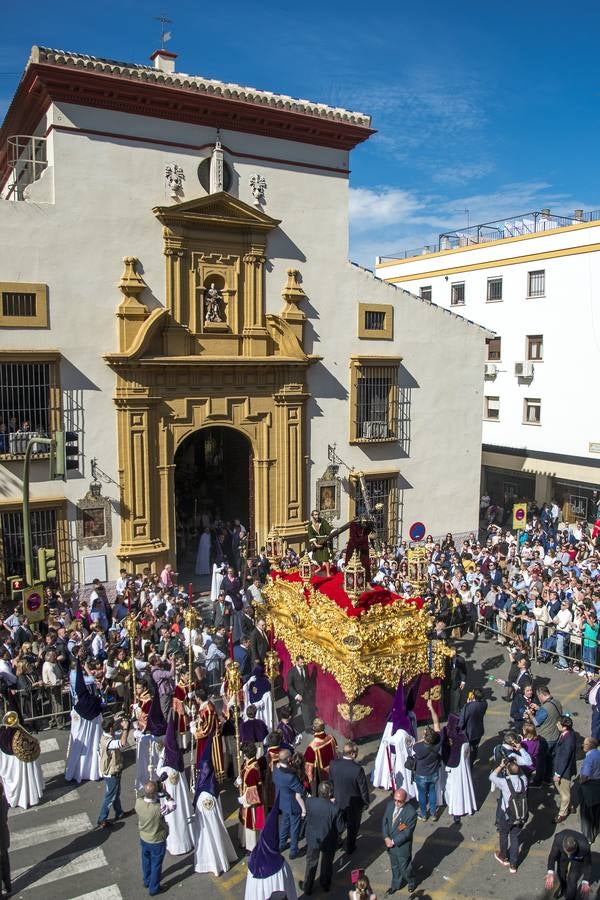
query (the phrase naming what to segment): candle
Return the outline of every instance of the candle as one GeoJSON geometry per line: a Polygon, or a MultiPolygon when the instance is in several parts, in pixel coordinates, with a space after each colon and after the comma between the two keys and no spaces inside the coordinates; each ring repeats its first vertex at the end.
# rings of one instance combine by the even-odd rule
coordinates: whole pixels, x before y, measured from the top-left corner
{"type": "Polygon", "coordinates": [[[193,584],[191,581],[188,585],[188,603],[190,607],[192,605],[193,593],[193,584]]]}
{"type": "Polygon", "coordinates": [[[131,613],[131,591],[129,588],[127,592],[128,612],[131,613]]]}

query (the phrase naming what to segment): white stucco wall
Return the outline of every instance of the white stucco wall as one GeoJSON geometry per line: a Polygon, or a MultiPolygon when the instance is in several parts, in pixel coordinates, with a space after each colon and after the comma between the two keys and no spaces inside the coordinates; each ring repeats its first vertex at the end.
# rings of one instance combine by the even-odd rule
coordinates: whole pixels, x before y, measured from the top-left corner
{"type": "MultiPolygon", "coordinates": [[[[404,486],[402,518],[405,533],[413,519],[422,519],[430,532],[467,531],[477,526],[481,430],[480,417],[485,334],[481,329],[387,285],[347,262],[348,224],[348,183],[346,175],[292,163],[348,169],[347,152],[226,131],[220,135],[225,148],[264,158],[250,159],[225,154],[237,177],[232,193],[251,204],[249,176],[258,170],[267,180],[265,212],[283,222],[268,240],[267,311],[277,313],[282,307],[281,292],[289,266],[300,269],[307,298],[307,350],[325,358],[310,370],[309,441],[311,503],[314,499],[315,482],[327,466],[327,443],[336,442],[339,455],[366,473],[398,469],[404,486]],[[403,377],[412,387],[412,432],[409,458],[398,458],[398,445],[348,446],[349,355],[353,354],[403,356],[403,377]],[[395,310],[394,340],[387,342],[357,339],[357,302],[393,303],[395,310]]],[[[50,107],[45,124],[78,130],[50,130],[48,154],[53,166],[42,194],[55,202],[0,202],[0,280],[48,283],[51,327],[47,330],[4,329],[1,334],[3,348],[61,350],[61,387],[80,390],[85,411],[84,470],[65,484],[47,482],[45,463],[36,463],[31,497],[67,496],[70,520],[75,520],[75,502],[87,492],[91,456],[116,483],[118,476],[113,374],[101,357],[118,346],[115,310],[121,296],[117,288],[124,255],[137,256],[149,292],[142,298],[149,306],[164,305],[165,274],[161,227],[152,213],[152,207],[171,203],[165,187],[164,166],[176,162],[185,172],[183,200],[205,195],[196,175],[198,164],[211,151],[193,149],[214,142],[215,130],[149,118],[67,105],[50,107]],[[166,146],[164,141],[193,147],[166,146]]],[[[0,464],[0,497],[17,497],[20,489],[20,463],[0,464]]],[[[114,513],[112,548],[107,548],[111,578],[118,571],[119,522],[114,513]]],[[[117,485],[106,484],[103,492],[117,503],[117,485]]]]}
{"type": "Polygon", "coordinates": [[[598,459],[598,453],[589,452],[590,442],[600,442],[600,418],[591,412],[589,386],[595,381],[596,360],[600,351],[600,311],[596,302],[597,286],[600,282],[600,224],[586,224],[517,241],[502,241],[468,249],[411,258],[398,264],[378,268],[378,276],[385,279],[401,278],[401,286],[417,293],[423,285],[432,285],[432,300],[450,309],[452,282],[465,281],[465,305],[451,308],[501,335],[501,361],[497,362],[498,374],[485,380],[484,395],[500,397],[500,420],[483,424],[483,443],[598,459]],[[526,361],[526,339],[528,335],[543,335],[543,362],[534,362],[531,382],[514,376],[514,362],[526,361]],[[524,398],[541,398],[541,426],[523,424],[524,398]],[[527,297],[528,271],[545,269],[545,297],[527,297]],[[499,276],[503,278],[503,300],[498,302],[487,302],[487,279],[499,276]],[[484,266],[473,271],[469,266],[484,266]]]}

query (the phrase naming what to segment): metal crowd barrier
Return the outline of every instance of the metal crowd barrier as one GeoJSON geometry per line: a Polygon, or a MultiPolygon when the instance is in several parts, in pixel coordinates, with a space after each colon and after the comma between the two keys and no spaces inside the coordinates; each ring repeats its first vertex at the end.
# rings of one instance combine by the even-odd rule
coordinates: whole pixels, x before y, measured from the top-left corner
{"type": "MultiPolygon", "coordinates": [[[[0,712],[2,716],[9,710],[14,710],[15,706],[20,710],[24,724],[40,725],[43,727],[45,721],[58,720],[64,726],[68,724],[73,703],[71,692],[68,684],[62,686],[61,695],[61,709],[53,713],[50,690],[44,686],[14,689],[0,695],[0,712]]],[[[106,702],[107,711],[118,708],[122,705],[120,700],[111,700],[106,702]]]]}

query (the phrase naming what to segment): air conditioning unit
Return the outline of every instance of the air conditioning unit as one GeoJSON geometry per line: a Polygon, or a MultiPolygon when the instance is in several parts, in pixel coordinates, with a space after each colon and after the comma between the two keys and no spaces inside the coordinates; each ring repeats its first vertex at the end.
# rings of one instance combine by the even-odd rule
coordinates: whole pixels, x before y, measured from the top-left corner
{"type": "Polygon", "coordinates": [[[494,377],[498,374],[498,366],[494,363],[486,363],[484,366],[484,375],[494,377]]]}
{"type": "Polygon", "coordinates": [[[515,376],[522,378],[529,378],[533,377],[534,371],[533,367],[533,363],[529,361],[525,361],[521,362],[515,362],[514,372],[515,376]]]}
{"type": "Polygon", "coordinates": [[[363,421],[362,433],[363,438],[370,439],[380,439],[388,437],[388,429],[386,421],[363,421]]]}

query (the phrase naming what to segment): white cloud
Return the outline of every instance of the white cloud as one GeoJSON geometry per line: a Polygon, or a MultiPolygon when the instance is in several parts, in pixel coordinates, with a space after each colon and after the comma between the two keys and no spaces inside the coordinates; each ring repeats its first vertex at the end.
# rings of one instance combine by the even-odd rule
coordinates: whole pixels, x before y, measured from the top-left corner
{"type": "Polygon", "coordinates": [[[556,191],[548,181],[508,183],[489,193],[475,193],[453,196],[438,194],[420,195],[416,192],[385,186],[372,189],[360,187],[350,189],[351,258],[368,267],[373,267],[376,255],[389,256],[428,245],[436,246],[440,232],[464,229],[466,222],[466,211],[471,225],[500,220],[548,207],[556,214],[569,216],[575,208],[594,209],[594,203],[586,203],[565,192],[556,191]]]}
{"type": "Polygon", "coordinates": [[[411,218],[421,207],[421,203],[411,192],[393,188],[385,187],[380,189],[362,188],[350,188],[349,203],[349,213],[352,230],[363,231],[375,229],[389,225],[393,225],[411,218]]]}

